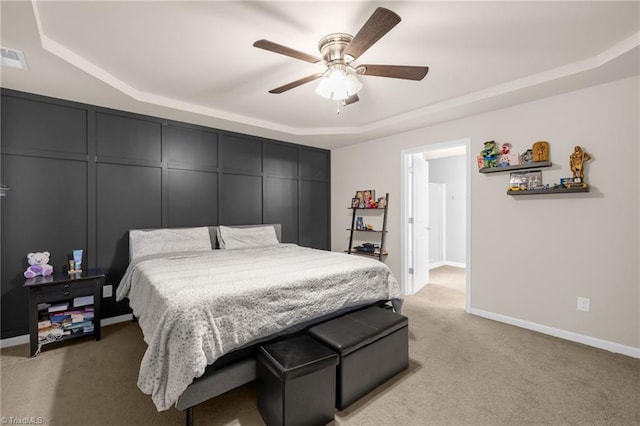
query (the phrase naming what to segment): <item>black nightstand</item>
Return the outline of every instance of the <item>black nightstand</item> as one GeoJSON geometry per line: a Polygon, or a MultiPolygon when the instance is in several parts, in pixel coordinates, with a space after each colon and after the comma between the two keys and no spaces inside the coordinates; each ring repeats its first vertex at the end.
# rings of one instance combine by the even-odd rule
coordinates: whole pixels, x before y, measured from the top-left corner
{"type": "Polygon", "coordinates": [[[46,277],[40,276],[27,279],[23,287],[29,288],[29,321],[30,343],[30,356],[35,356],[39,351],[41,347],[79,337],[94,336],[96,340],[100,340],[101,336],[100,322],[101,314],[100,310],[103,286],[105,275],[103,269],[88,269],[79,274],[57,273],[46,277]]]}

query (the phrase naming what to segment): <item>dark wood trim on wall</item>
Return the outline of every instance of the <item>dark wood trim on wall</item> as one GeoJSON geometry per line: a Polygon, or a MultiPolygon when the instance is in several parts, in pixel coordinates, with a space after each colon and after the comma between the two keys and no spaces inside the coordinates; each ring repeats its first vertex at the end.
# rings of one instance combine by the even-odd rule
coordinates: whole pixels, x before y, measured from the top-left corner
{"type": "MultiPolygon", "coordinates": [[[[22,288],[27,252],[50,251],[53,268],[62,272],[73,249],[83,248],[86,267],[104,267],[107,271],[106,285],[117,286],[128,265],[128,229],[257,223],[282,223],[283,242],[330,250],[330,151],[268,139],[6,89],[1,89],[1,182],[11,187],[8,196],[1,198],[1,309],[2,339],[28,333],[27,292],[22,288]]],[[[102,318],[130,313],[127,301],[117,303],[113,297],[102,300],[102,318]]]]}

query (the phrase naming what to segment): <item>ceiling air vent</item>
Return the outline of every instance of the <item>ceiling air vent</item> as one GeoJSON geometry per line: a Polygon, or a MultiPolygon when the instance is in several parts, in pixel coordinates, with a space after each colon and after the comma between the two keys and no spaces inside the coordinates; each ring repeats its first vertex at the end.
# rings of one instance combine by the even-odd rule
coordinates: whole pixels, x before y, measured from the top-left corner
{"type": "Polygon", "coordinates": [[[27,66],[24,54],[20,51],[8,48],[0,47],[1,61],[1,65],[12,68],[26,70],[27,66]]]}

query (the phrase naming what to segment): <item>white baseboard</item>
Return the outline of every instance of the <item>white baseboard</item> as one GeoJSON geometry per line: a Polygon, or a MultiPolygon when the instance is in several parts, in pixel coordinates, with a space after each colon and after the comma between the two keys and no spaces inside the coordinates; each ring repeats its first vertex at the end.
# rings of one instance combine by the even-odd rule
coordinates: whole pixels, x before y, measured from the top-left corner
{"type": "MultiPolygon", "coordinates": [[[[29,344],[29,334],[25,335],[17,336],[0,340],[0,348],[3,348],[21,345],[24,344],[29,344]]],[[[134,318],[132,314],[119,315],[120,316],[101,319],[101,327],[103,327],[126,321],[130,321],[134,318]]]]}
{"type": "Polygon", "coordinates": [[[445,261],[445,265],[450,266],[462,268],[466,268],[466,263],[461,262],[445,261]]]}
{"type": "Polygon", "coordinates": [[[560,338],[617,353],[640,359],[640,348],[620,344],[589,336],[551,327],[507,316],[473,308],[469,312],[474,315],[493,320],[560,338]]]}
{"type": "Polygon", "coordinates": [[[3,348],[9,347],[16,346],[29,343],[29,334],[25,335],[17,336],[0,340],[0,347],[3,348]]]}
{"type": "Polygon", "coordinates": [[[103,327],[127,321],[129,321],[133,320],[133,315],[131,314],[127,314],[123,315],[101,319],[101,326],[103,327]]]}

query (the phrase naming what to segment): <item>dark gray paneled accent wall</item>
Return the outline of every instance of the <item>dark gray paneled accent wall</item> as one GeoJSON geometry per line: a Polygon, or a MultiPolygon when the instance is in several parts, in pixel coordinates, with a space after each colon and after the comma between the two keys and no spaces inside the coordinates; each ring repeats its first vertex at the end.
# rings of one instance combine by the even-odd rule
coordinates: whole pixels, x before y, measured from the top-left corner
{"type": "Polygon", "coordinates": [[[135,161],[145,161],[160,162],[162,158],[161,135],[162,127],[161,123],[111,114],[97,113],[97,153],[99,157],[135,161]]]}
{"type": "MultiPolygon", "coordinates": [[[[28,333],[27,291],[22,288],[27,253],[34,251],[51,251],[51,263],[56,271],[63,271],[71,250],[81,248],[85,250],[85,266],[107,268],[107,284],[117,285],[128,264],[128,229],[228,224],[281,223],[283,241],[321,249],[330,248],[329,211],[330,207],[329,186],[330,155],[329,151],[72,102],[2,89],[1,104],[1,182],[10,186],[9,194],[1,199],[1,241],[2,339],[28,333]]],[[[130,312],[127,301],[116,303],[114,298],[103,299],[103,318],[130,312]]]]}
{"type": "MultiPolygon", "coordinates": [[[[22,274],[28,265],[26,259],[27,252],[51,252],[50,263],[57,271],[67,263],[67,253],[74,249],[87,247],[87,214],[88,210],[87,193],[87,164],[81,161],[3,154],[1,161],[2,182],[10,183],[11,204],[6,196],[1,199],[1,267],[2,291],[0,307],[3,335],[6,329],[9,336],[28,333],[27,302],[26,290],[22,288],[25,280],[22,274]]],[[[8,125],[3,119],[2,128],[8,125]]]]}
{"type": "Polygon", "coordinates": [[[212,172],[175,169],[169,169],[168,180],[169,227],[186,227],[195,224],[204,224],[205,222],[218,223],[218,173],[212,172]]]}
{"type": "Polygon", "coordinates": [[[319,181],[300,181],[298,190],[299,192],[299,235],[298,244],[303,246],[330,247],[330,239],[329,235],[325,230],[323,224],[329,222],[329,212],[323,204],[323,200],[328,200],[329,196],[329,187],[325,182],[319,181]]]}
{"type": "MultiPolygon", "coordinates": [[[[291,178],[283,178],[266,176],[263,180],[263,217],[265,223],[287,223],[292,225],[282,229],[282,237],[283,242],[298,242],[298,225],[299,221],[298,180],[291,178]]],[[[319,244],[322,240],[317,241],[319,244]]]]}

